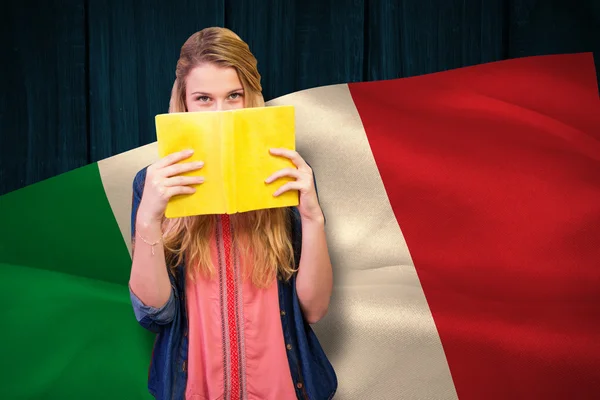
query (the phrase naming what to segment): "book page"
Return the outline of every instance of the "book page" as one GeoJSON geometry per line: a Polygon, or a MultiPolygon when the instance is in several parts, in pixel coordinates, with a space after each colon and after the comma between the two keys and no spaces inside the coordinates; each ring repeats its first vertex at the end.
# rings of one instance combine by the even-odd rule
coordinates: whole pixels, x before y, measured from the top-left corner
{"type": "Polygon", "coordinates": [[[290,106],[251,108],[234,111],[235,159],[235,179],[237,199],[237,212],[244,212],[254,210],[298,205],[298,192],[294,189],[275,198],[272,194],[282,185],[294,179],[286,177],[267,184],[264,180],[278,170],[289,167],[296,168],[288,158],[270,155],[269,148],[282,148],[295,149],[295,129],[294,108],[290,106]]]}
{"type": "Polygon", "coordinates": [[[172,197],[167,206],[165,214],[167,218],[172,218],[208,214],[222,214],[226,212],[226,208],[221,147],[223,136],[221,125],[222,112],[185,112],[156,115],[155,119],[159,154],[161,158],[169,154],[189,148],[194,150],[193,156],[181,162],[204,161],[204,167],[198,170],[183,174],[189,176],[201,176],[205,177],[205,182],[199,185],[195,185],[196,193],[189,195],[181,195],[172,197]]]}

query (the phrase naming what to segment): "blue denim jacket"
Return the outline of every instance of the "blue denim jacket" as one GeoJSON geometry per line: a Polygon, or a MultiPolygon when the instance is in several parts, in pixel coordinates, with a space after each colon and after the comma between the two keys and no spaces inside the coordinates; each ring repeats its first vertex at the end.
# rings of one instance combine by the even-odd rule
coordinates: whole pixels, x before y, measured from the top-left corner
{"type": "MultiPolygon", "coordinates": [[[[184,400],[187,380],[188,324],[186,308],[183,266],[178,266],[175,271],[175,276],[169,274],[173,290],[167,303],[159,309],[145,305],[130,290],[131,300],[136,318],[141,326],[157,334],[154,345],[149,369],[148,388],[151,394],[158,400],[184,400]]],[[[337,378],[334,370],[309,324],[304,319],[297,296],[294,275],[288,282],[278,279],[278,290],[283,334],[292,378],[298,399],[325,400],[333,398],[337,388],[337,378]]],[[[137,210],[142,196],[146,173],[146,167],[136,174],[133,184],[133,203],[131,219],[132,235],[135,236],[135,225],[137,210]]],[[[299,213],[296,207],[292,207],[293,217],[292,241],[296,266],[298,266],[301,251],[302,233],[299,213]]]]}

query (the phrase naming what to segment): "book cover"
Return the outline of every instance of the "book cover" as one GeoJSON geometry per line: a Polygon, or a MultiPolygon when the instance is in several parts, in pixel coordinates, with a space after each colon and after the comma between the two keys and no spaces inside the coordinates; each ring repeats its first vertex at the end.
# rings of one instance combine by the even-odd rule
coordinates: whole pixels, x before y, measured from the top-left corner
{"type": "Polygon", "coordinates": [[[204,176],[205,182],[195,186],[196,194],[175,196],[170,199],[165,212],[167,219],[189,216],[211,214],[231,214],[269,208],[293,206],[299,205],[298,191],[292,190],[277,197],[272,196],[279,187],[294,179],[285,177],[268,184],[264,180],[278,170],[289,167],[296,168],[289,159],[269,154],[269,148],[282,148],[295,149],[295,129],[294,108],[290,106],[273,106],[209,112],[192,112],[160,114],[155,117],[158,149],[161,158],[169,154],[189,148],[194,150],[193,156],[181,162],[204,161],[204,167],[199,170],[184,174],[190,176],[204,176]]]}

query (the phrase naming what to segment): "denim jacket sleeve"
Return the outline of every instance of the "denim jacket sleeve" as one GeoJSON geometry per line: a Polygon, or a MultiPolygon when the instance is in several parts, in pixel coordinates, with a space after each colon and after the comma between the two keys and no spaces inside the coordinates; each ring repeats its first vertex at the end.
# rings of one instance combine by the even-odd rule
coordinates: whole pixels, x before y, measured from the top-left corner
{"type": "Polygon", "coordinates": [[[176,308],[176,298],[172,290],[169,300],[162,307],[158,308],[146,305],[136,296],[130,288],[130,296],[136,320],[145,328],[155,333],[159,333],[161,326],[170,323],[174,319],[176,308]]]}
{"type": "MultiPolygon", "coordinates": [[[[172,322],[177,311],[178,307],[178,299],[173,288],[171,294],[168,300],[162,307],[158,308],[146,305],[139,299],[133,291],[129,288],[131,301],[136,319],[141,326],[155,333],[161,332],[161,327],[172,322]]],[[[146,167],[136,174],[133,183],[132,210],[131,215],[131,227],[132,243],[135,244],[135,227],[137,212],[141,199],[143,191],[146,174],[146,167]]],[[[172,287],[174,283],[170,275],[172,287]]]]}

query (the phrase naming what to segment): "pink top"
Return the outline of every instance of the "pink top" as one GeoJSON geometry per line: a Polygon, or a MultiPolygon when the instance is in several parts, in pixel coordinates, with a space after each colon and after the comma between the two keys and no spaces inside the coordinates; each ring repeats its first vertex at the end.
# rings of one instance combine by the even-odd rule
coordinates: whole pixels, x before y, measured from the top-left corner
{"type": "Polygon", "coordinates": [[[252,285],[250,278],[242,279],[241,271],[250,266],[241,260],[237,251],[231,252],[232,243],[228,215],[220,215],[217,232],[211,239],[211,251],[216,273],[213,280],[198,276],[195,282],[186,279],[187,308],[189,323],[188,380],[186,394],[187,400],[235,400],[239,399],[258,400],[278,400],[297,399],[290,372],[283,335],[276,280],[266,289],[259,289],[252,285]]]}

